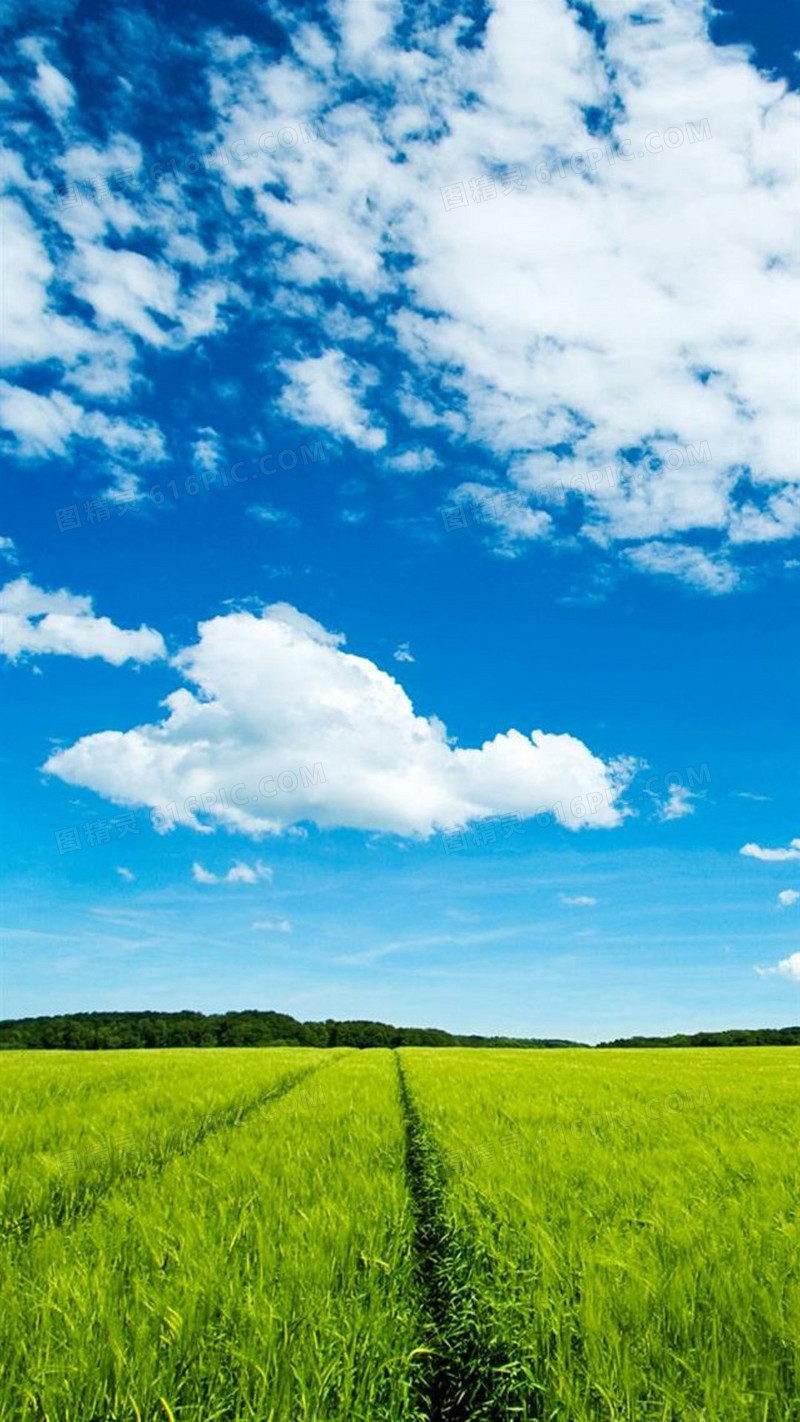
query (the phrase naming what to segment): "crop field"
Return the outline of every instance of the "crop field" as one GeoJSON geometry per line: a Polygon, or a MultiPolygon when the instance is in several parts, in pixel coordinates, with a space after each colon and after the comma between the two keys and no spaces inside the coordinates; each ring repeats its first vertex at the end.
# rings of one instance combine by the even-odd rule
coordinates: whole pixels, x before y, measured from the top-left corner
{"type": "Polygon", "coordinates": [[[0,1054],[0,1296],[0,1419],[4,1422],[237,1422],[736,1422],[798,1422],[800,1408],[800,1053],[791,1048],[648,1051],[240,1048],[129,1052],[11,1052],[0,1054]]]}

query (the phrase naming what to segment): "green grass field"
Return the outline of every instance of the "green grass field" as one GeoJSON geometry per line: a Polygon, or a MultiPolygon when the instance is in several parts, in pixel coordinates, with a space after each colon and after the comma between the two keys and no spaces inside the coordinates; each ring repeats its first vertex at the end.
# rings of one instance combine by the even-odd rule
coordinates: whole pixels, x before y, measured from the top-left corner
{"type": "Polygon", "coordinates": [[[87,1053],[17,1052],[0,1055],[0,1215],[4,1226],[0,1264],[0,1420],[64,1422],[235,1422],[729,1422],[796,1422],[800,1417],[800,1054],[792,1048],[621,1052],[402,1049],[396,1052],[279,1048],[87,1053]]]}

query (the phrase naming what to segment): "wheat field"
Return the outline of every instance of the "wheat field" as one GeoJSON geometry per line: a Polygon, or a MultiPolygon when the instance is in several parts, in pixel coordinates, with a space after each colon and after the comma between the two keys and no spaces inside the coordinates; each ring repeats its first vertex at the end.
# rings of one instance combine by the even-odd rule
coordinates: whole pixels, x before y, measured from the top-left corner
{"type": "Polygon", "coordinates": [[[789,1422],[800,1417],[799,1344],[800,1057],[790,1048],[653,1051],[376,1050],[277,1048],[107,1052],[10,1052],[0,1055],[0,1290],[0,1416],[4,1422],[157,1422],[507,1422],[789,1422]]]}

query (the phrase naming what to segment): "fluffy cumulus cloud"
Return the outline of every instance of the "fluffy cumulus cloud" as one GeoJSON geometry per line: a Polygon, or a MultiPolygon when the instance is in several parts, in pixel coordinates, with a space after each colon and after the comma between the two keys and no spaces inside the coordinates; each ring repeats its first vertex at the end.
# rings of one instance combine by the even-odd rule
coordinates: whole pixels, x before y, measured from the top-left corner
{"type": "Polygon", "coordinates": [[[322,828],[343,827],[424,837],[499,814],[552,815],[569,829],[616,827],[626,814],[620,798],[632,771],[629,760],[603,761],[571,734],[507,730],[473,749],[456,745],[438,718],[418,715],[399,682],[366,658],[344,651],[343,638],[286,604],[276,604],[261,615],[236,611],[201,624],[197,641],[173,659],[187,684],[166,697],[167,716],[159,722],[89,735],[49,758],[44,769],[69,783],[91,788],[119,804],[148,806],[158,811],[157,827],[165,831],[177,823],[206,831],[219,826],[257,838],[309,820],[322,828]]]}
{"type": "Polygon", "coordinates": [[[143,624],[136,630],[120,628],[108,618],[95,616],[91,599],[65,590],[50,592],[40,589],[23,576],[5,585],[0,591],[0,653],[14,662],[25,654],[60,654],[83,658],[99,657],[117,667],[127,661],[146,663],[166,657],[166,650],[161,634],[143,624]]]}
{"type": "Polygon", "coordinates": [[[352,320],[337,325],[349,342],[346,358],[324,341],[294,369],[284,407],[369,449],[378,447],[379,423],[354,384],[357,364],[383,345],[393,363],[385,394],[393,419],[486,449],[516,499],[506,505],[511,544],[556,532],[568,503],[580,516],[582,534],[596,543],[635,548],[627,566],[680,579],[699,591],[720,595],[740,585],[729,551],[795,536],[800,528],[796,450],[797,391],[793,371],[798,295],[791,218],[798,186],[794,138],[800,102],[783,82],[755,69],[744,49],[711,43],[705,0],[595,0],[598,26],[591,30],[568,0],[498,0],[476,24],[402,6],[343,0],[332,9],[333,25],[293,24],[290,52],[273,61],[252,44],[217,46],[213,90],[220,139],[273,131],[258,161],[225,170],[233,195],[284,240],[278,277],[326,321],[331,283],[352,320]],[[356,322],[373,325],[360,352],[356,322]]]}
{"type": "Polygon", "coordinates": [[[800,838],[793,838],[787,847],[770,848],[761,846],[756,843],[746,843],[739,852],[744,856],[754,858],[763,862],[782,862],[800,860],[800,838]]]}
{"type": "Polygon", "coordinates": [[[800,901],[800,891],[789,889],[779,891],[777,898],[778,905],[783,908],[792,907],[800,901]]]}

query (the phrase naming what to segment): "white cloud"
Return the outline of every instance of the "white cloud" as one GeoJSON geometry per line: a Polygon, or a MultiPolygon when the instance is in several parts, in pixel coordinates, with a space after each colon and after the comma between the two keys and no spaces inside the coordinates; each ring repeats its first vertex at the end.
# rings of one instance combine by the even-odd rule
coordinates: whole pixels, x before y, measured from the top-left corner
{"type": "Polygon", "coordinates": [[[435,467],[440,462],[434,451],[427,447],[406,450],[396,455],[387,456],[385,462],[388,467],[400,473],[413,473],[426,472],[435,467]]]}
{"type": "Polygon", "coordinates": [[[252,926],[254,930],[268,932],[287,934],[292,932],[292,924],[288,919],[283,918],[281,919],[255,921],[252,926]]]}
{"type": "Polygon", "coordinates": [[[298,521],[296,517],[287,510],[280,509],[272,505],[261,504],[251,506],[248,510],[249,514],[260,521],[272,525],[279,525],[288,526],[297,525],[298,521]]]}
{"type": "Polygon", "coordinates": [[[0,420],[2,427],[14,436],[22,453],[33,456],[48,454],[63,455],[71,438],[78,433],[84,412],[71,398],[58,391],[51,395],[40,395],[0,380],[0,420]]]}
{"type": "Polygon", "coordinates": [[[15,542],[10,536],[4,535],[0,535],[0,555],[8,562],[12,564],[18,563],[19,559],[18,552],[15,542]]]}
{"type": "MultiPolygon", "coordinates": [[[[67,372],[67,380],[100,394],[124,393],[130,382],[130,367],[135,349],[123,333],[103,331],[74,317],[67,318],[60,313],[54,292],[67,275],[62,261],[57,265],[50,255],[35,221],[18,197],[5,196],[0,199],[0,220],[4,235],[4,296],[6,320],[0,365],[17,368],[49,361],[59,365],[67,372]]],[[[31,186],[20,163],[16,187],[31,186]]]]}
{"type": "Polygon", "coordinates": [[[596,905],[598,901],[595,897],[587,895],[567,895],[561,894],[560,899],[561,903],[567,906],[578,907],[592,907],[596,905]]]}
{"type": "MultiPolygon", "coordinates": [[[[649,547],[634,564],[647,572],[670,573],[702,592],[727,593],[739,585],[728,549],[798,533],[795,383],[797,278],[790,213],[796,202],[795,134],[800,99],[786,84],[755,68],[742,47],[714,45],[707,34],[711,11],[697,0],[652,0],[645,24],[618,0],[599,0],[594,10],[604,30],[603,50],[567,0],[496,0],[470,46],[447,16],[438,27],[428,14],[399,39],[393,5],[341,0],[337,47],[305,28],[292,57],[268,64],[258,49],[219,61],[213,80],[220,139],[258,132],[299,111],[321,122],[317,141],[272,147],[263,162],[225,172],[235,198],[244,193],[264,219],[265,239],[281,232],[289,249],[279,273],[292,295],[325,291],[316,304],[322,325],[334,283],[341,305],[349,296],[392,350],[399,377],[383,395],[411,421],[484,446],[534,513],[564,501],[553,489],[554,468],[571,481],[642,452],[621,479],[588,479],[581,497],[582,533],[596,542],[643,541],[649,547]],[[396,315],[384,298],[396,285],[401,261],[404,308],[396,315]],[[593,109],[609,117],[609,133],[590,133],[586,116],[593,109]],[[354,67],[363,89],[352,92],[354,67]]],[[[351,412],[350,424],[361,438],[363,421],[351,412]]]]}
{"type": "Polygon", "coordinates": [[[237,860],[224,875],[218,875],[206,869],[199,862],[194,862],[192,866],[192,875],[194,882],[205,885],[234,884],[244,884],[251,885],[261,882],[271,882],[273,875],[273,869],[259,861],[252,865],[237,860]]]}
{"type": "Polygon", "coordinates": [[[362,450],[377,451],[386,443],[386,432],[373,422],[362,401],[363,393],[375,380],[368,368],[359,366],[339,351],[330,350],[318,357],[284,362],[283,368],[289,380],[281,399],[282,410],[300,424],[323,428],[340,437],[346,438],[362,450]]]}
{"type": "Polygon", "coordinates": [[[724,558],[707,554],[701,548],[677,543],[654,542],[625,550],[625,556],[639,570],[676,578],[699,590],[714,594],[730,593],[739,583],[740,579],[738,571],[724,558]]]}
{"type": "Polygon", "coordinates": [[[790,840],[790,845],[785,848],[764,848],[755,843],[747,843],[741,848],[740,853],[745,856],[754,858],[764,862],[786,862],[800,859],[800,837],[790,840]]]}
{"type": "Polygon", "coordinates": [[[778,906],[785,907],[791,907],[800,901],[800,891],[789,889],[779,891],[777,898],[778,906]]]}
{"type": "Polygon", "coordinates": [[[74,437],[100,442],[111,455],[132,459],[137,462],[158,462],[165,458],[163,436],[156,426],[144,419],[130,420],[96,411],[89,412],[60,390],[43,396],[0,379],[0,426],[14,436],[19,453],[25,456],[64,455],[74,437]]]}
{"type": "Polygon", "coordinates": [[[795,982],[800,982],[800,952],[796,952],[781,960],[773,967],[764,968],[756,967],[755,971],[761,976],[781,975],[795,982]]]}
{"type": "Polygon", "coordinates": [[[142,150],[130,136],[110,131],[105,143],[86,140],[70,84],[46,57],[41,40],[31,38],[23,47],[37,67],[33,90],[57,122],[60,131],[48,134],[48,155],[56,171],[45,179],[31,126],[14,124],[0,166],[0,221],[3,231],[5,337],[0,363],[13,370],[19,385],[4,387],[4,412],[21,454],[68,453],[72,435],[101,441],[116,455],[122,442],[133,457],[160,458],[156,427],[88,407],[94,399],[116,400],[130,393],[143,345],[174,351],[224,328],[227,304],[242,298],[232,269],[222,270],[232,255],[232,244],[222,241],[216,251],[201,242],[201,215],[171,174],[144,176],[142,150]],[[43,366],[52,391],[40,395],[25,389],[27,369],[43,366]],[[138,187],[132,202],[128,179],[138,187]],[[87,407],[74,403],[75,390],[87,407]]]}
{"type": "Polygon", "coordinates": [[[198,432],[197,438],[192,445],[192,458],[194,466],[200,474],[208,474],[216,472],[222,463],[222,443],[218,432],[212,427],[202,427],[198,432]]]}
{"type": "Polygon", "coordinates": [[[415,658],[411,652],[410,647],[408,642],[402,642],[396,649],[393,654],[393,659],[398,662],[403,663],[411,663],[415,662],[415,658]]]}
{"type": "Polygon", "coordinates": [[[54,66],[46,62],[40,62],[37,66],[37,75],[31,86],[32,90],[40,102],[55,120],[60,120],[68,113],[75,100],[75,91],[70,81],[54,66]]]}
{"type": "Polygon", "coordinates": [[[696,798],[695,792],[682,785],[674,785],[669,788],[668,799],[657,806],[657,816],[663,822],[669,822],[689,816],[695,813],[695,806],[693,802],[696,798]]]}
{"type": "Polygon", "coordinates": [[[167,347],[172,343],[167,329],[157,318],[175,318],[178,312],[179,300],[179,284],[177,274],[166,264],[131,250],[110,248],[93,243],[79,247],[75,263],[74,287],[76,294],[92,306],[102,324],[121,326],[156,347],[167,347]]]}
{"type": "Polygon", "coordinates": [[[492,527],[501,534],[499,550],[512,554],[521,545],[528,541],[541,539],[547,536],[552,526],[552,518],[546,511],[531,509],[522,494],[515,490],[500,491],[495,487],[473,482],[463,482],[455,491],[455,500],[471,505],[474,517],[480,522],[492,527]]]}
{"type": "Polygon", "coordinates": [[[128,868],[124,866],[117,866],[116,871],[119,876],[126,882],[134,882],[137,876],[128,868]]]}
{"type": "Polygon", "coordinates": [[[30,87],[33,94],[54,120],[58,121],[65,117],[75,102],[75,91],[73,86],[63,73],[46,59],[44,45],[38,37],[30,36],[20,42],[19,48],[23,54],[34,62],[36,71],[30,87]]]}
{"type": "Polygon", "coordinates": [[[37,587],[24,576],[5,585],[0,592],[0,652],[14,662],[25,653],[38,654],[52,653],[84,658],[99,657],[117,667],[127,661],[146,663],[166,657],[166,649],[161,634],[143,624],[136,630],[122,629],[107,618],[94,616],[91,598],[73,594],[64,589],[54,592],[47,592],[37,587]]]}
{"type": "Polygon", "coordinates": [[[618,801],[632,771],[628,761],[603,762],[573,735],[508,730],[475,748],[457,747],[438,718],[417,716],[402,686],[368,659],[343,651],[341,634],[331,633],[295,609],[280,603],[259,616],[237,611],[201,624],[197,643],[179,653],[173,663],[189,684],[166,697],[167,716],[162,722],[87,736],[51,756],[44,768],[71,784],[90,787],[122,805],[176,806],[176,820],[195,829],[222,826],[257,838],[310,820],[322,828],[344,827],[421,836],[500,814],[529,816],[550,811],[570,829],[618,827],[626,812],[618,801]]]}
{"type": "MultiPolygon", "coordinates": [[[[400,30],[394,0],[337,0],[328,34],[310,23],[292,25],[288,48],[273,62],[243,37],[205,37],[217,131],[207,142],[251,140],[255,159],[224,164],[225,233],[210,247],[208,216],[167,170],[137,185],[136,201],[107,185],[110,173],[144,171],[145,155],[131,136],[112,129],[100,140],[85,132],[54,41],[26,40],[21,48],[35,68],[34,92],[60,126],[54,158],[66,180],[95,183],[93,199],[60,207],[42,179],[29,129],[11,125],[4,206],[8,367],[40,366],[62,387],[43,397],[26,391],[6,400],[21,453],[69,452],[73,434],[112,442],[123,430],[89,425],[91,399],[129,392],[144,345],[166,353],[222,331],[260,227],[279,311],[312,320],[328,349],[284,361],[283,412],[371,452],[399,473],[431,467],[438,455],[415,443],[418,429],[437,429],[461,457],[467,441],[493,461],[485,488],[503,485],[512,497],[503,515],[485,523],[504,554],[519,555],[534,539],[562,537],[563,481],[581,490],[577,534],[605,548],[618,543],[629,565],[720,595],[741,586],[740,549],[800,535],[800,482],[795,455],[796,266],[790,214],[800,180],[794,156],[799,95],[752,64],[743,48],[711,44],[701,0],[653,0],[646,25],[616,0],[597,0],[604,49],[567,0],[496,0],[466,45],[461,24],[420,14],[400,30]],[[609,131],[599,137],[586,126],[592,109],[608,116],[609,131]],[[386,450],[389,425],[398,454],[386,450]]],[[[201,433],[196,459],[213,459],[210,437],[201,433]]]]}

